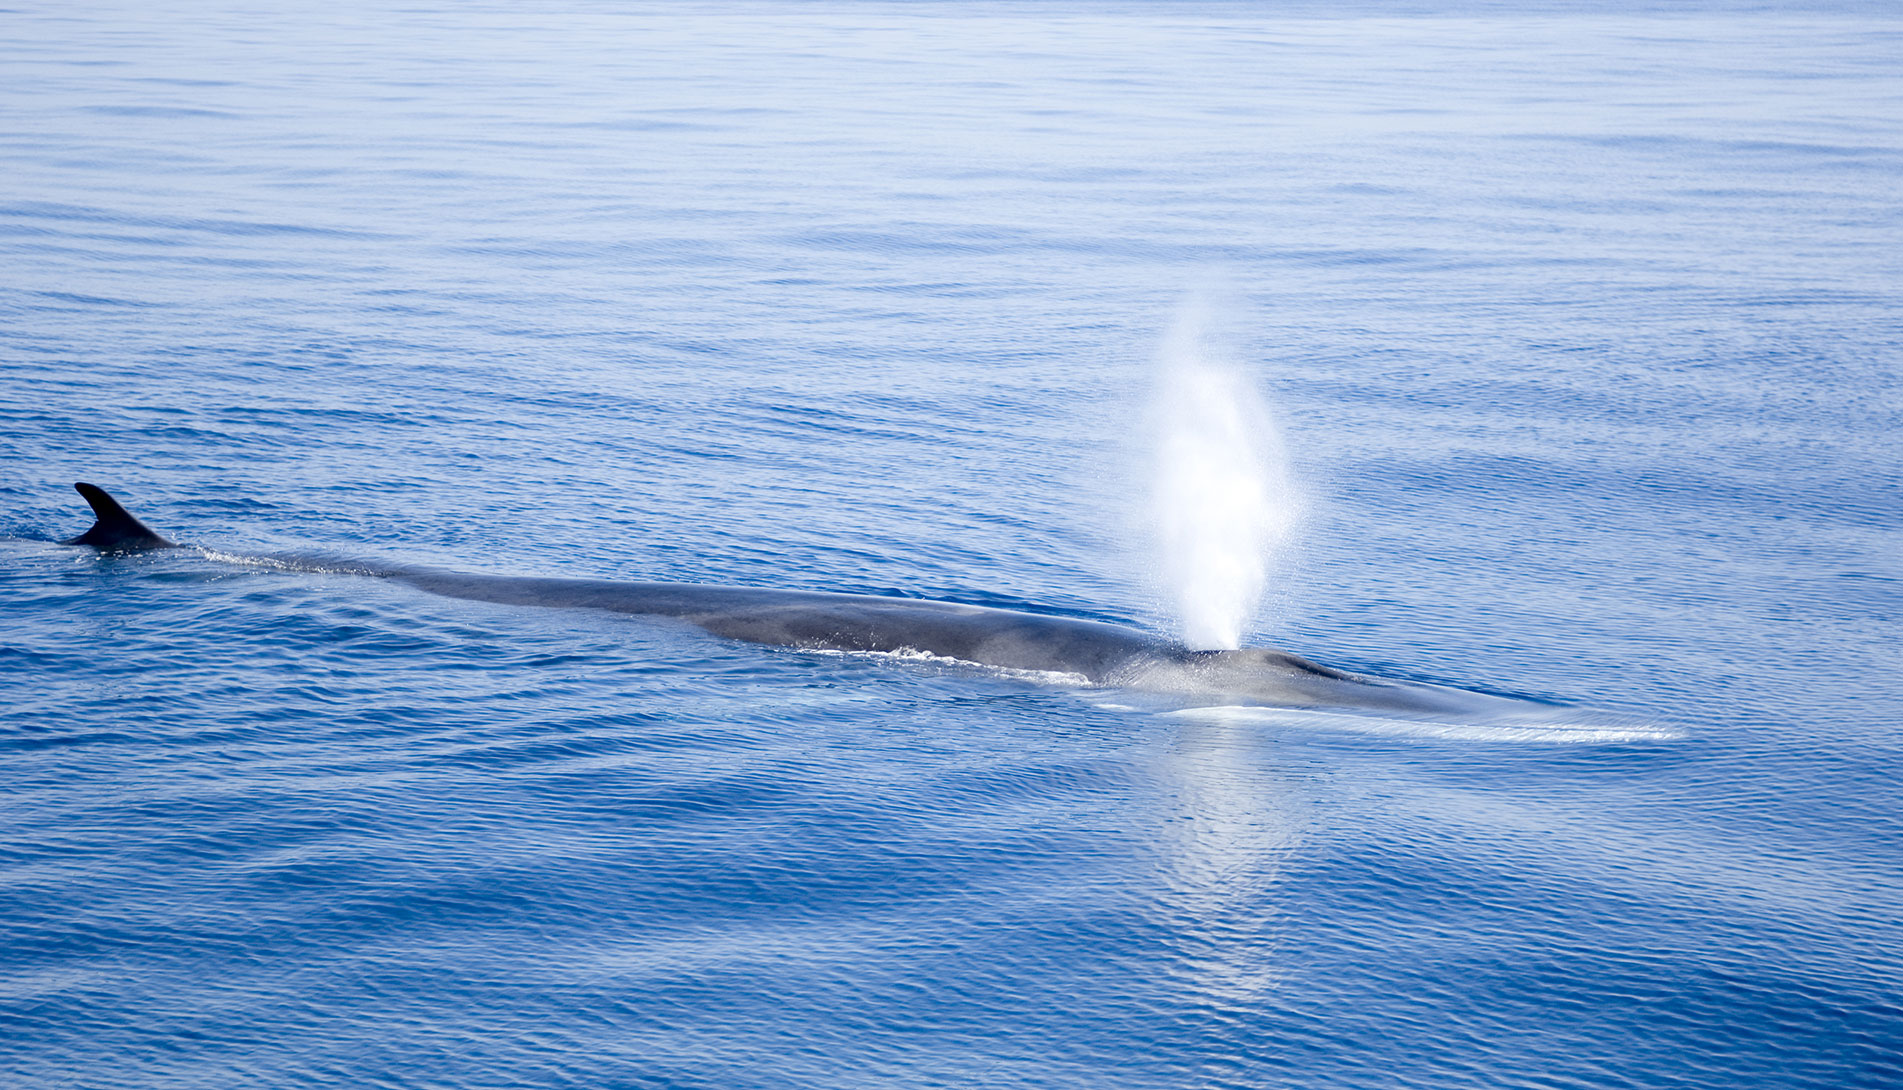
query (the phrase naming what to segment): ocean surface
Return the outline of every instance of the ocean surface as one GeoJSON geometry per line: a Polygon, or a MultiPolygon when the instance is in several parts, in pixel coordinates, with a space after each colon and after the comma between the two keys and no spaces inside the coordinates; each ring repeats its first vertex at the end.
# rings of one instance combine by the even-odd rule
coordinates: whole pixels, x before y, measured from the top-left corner
{"type": "Polygon", "coordinates": [[[253,1087],[642,1088],[1895,1087],[1903,1074],[1903,18],[1878,4],[1513,9],[1499,4],[215,4],[18,5],[0,12],[0,1078],[8,1090],[253,1087]],[[755,647],[656,619],[452,600],[380,579],[219,560],[295,550],[468,571],[869,592],[1042,610],[1174,634],[1185,621],[1158,577],[1146,450],[1162,345],[1192,311],[1220,328],[1209,349],[1271,408],[1298,518],[1244,638],[1344,669],[1592,708],[1631,729],[1545,733],[1168,700],[935,660],[755,647]],[[118,557],[58,545],[90,524],[73,481],[96,481],[185,549],[118,557]]]}

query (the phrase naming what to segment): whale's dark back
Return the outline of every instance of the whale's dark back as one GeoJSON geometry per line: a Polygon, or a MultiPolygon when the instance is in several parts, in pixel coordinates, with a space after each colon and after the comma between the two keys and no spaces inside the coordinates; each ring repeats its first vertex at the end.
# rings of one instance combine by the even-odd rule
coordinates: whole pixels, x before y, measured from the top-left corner
{"type": "Polygon", "coordinates": [[[595,580],[485,576],[427,569],[394,569],[389,577],[450,597],[524,605],[590,608],[679,618],[722,637],[764,644],[812,649],[871,652],[919,652],[1002,668],[1083,675],[1092,682],[1107,682],[1131,662],[1182,654],[1176,646],[1139,631],[1101,622],[926,599],[672,583],[629,583],[595,580]]]}
{"type": "MultiPolygon", "coordinates": [[[[928,599],[711,585],[483,575],[426,568],[293,557],[274,560],[312,571],[339,571],[392,579],[442,596],[523,606],[590,609],[675,618],[725,638],[800,649],[924,654],[1002,669],[1062,675],[1092,683],[1182,695],[1197,701],[1226,700],[1304,707],[1372,708],[1405,713],[1467,713],[1479,710],[1477,694],[1354,676],[1272,648],[1200,652],[1138,630],[1098,621],[928,599]]],[[[75,485],[97,513],[95,526],[69,542],[115,552],[172,547],[99,488],[85,483],[75,485]]]]}

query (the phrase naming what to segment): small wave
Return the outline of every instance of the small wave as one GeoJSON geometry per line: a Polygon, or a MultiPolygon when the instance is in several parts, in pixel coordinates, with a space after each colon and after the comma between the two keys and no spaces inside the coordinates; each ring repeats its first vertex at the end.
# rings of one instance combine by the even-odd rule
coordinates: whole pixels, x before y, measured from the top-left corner
{"type": "Polygon", "coordinates": [[[203,546],[193,546],[191,550],[206,558],[219,563],[279,571],[352,575],[381,577],[393,574],[390,568],[358,561],[330,560],[316,557],[234,554],[203,546]]]}
{"type": "Polygon", "coordinates": [[[911,648],[901,648],[888,651],[861,651],[802,647],[796,649],[804,653],[950,667],[981,672],[987,675],[1059,687],[1074,688],[1093,688],[1094,684],[1085,674],[1062,671],[1046,671],[996,666],[911,648]]]}

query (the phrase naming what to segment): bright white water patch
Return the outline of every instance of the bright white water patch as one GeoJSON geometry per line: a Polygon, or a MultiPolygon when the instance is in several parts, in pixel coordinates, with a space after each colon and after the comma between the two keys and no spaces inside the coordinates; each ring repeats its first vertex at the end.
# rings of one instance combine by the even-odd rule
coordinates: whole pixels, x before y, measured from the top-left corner
{"type": "Polygon", "coordinates": [[[1578,712],[1578,718],[1567,718],[1561,713],[1489,722],[1441,720],[1342,711],[1238,705],[1225,705],[1180,709],[1164,713],[1172,717],[1221,724],[1252,724],[1286,726],[1367,734],[1489,742],[1597,744],[1655,743],[1682,740],[1687,734],[1680,728],[1645,720],[1578,712]]]}
{"type": "Polygon", "coordinates": [[[1209,303],[1194,299],[1183,306],[1159,353],[1152,412],[1153,443],[1152,516],[1161,577],[1178,620],[1180,638],[1193,649],[1236,649],[1298,522],[1302,505],[1291,480],[1280,432],[1262,394],[1222,347],[1209,303]]]}

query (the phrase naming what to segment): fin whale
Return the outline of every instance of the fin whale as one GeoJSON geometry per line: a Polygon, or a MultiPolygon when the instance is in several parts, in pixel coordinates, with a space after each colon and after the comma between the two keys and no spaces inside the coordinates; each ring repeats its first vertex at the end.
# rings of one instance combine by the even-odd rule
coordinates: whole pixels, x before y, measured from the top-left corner
{"type": "MultiPolygon", "coordinates": [[[[1526,701],[1437,686],[1352,675],[1273,648],[1197,651],[1139,630],[1110,623],[931,599],[679,583],[482,575],[418,566],[354,563],[300,556],[258,558],[305,570],[361,574],[396,581],[439,596],[529,607],[591,609],[678,619],[725,639],[800,649],[857,652],[920,653],[1001,669],[1081,677],[1092,684],[1236,703],[1381,711],[1405,715],[1469,715],[1527,707],[1526,701]]],[[[148,528],[99,487],[81,482],[74,486],[92,507],[98,519],[89,531],[65,542],[113,553],[179,547],[148,528]]]]}

